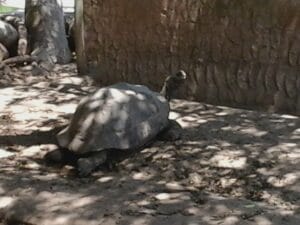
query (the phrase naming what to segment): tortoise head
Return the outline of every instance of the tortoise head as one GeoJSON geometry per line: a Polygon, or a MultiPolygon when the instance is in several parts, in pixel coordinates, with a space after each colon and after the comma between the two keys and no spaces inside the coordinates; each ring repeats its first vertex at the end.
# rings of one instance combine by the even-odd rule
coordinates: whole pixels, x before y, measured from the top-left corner
{"type": "Polygon", "coordinates": [[[182,70],[178,71],[174,76],[173,74],[174,79],[178,80],[177,81],[182,83],[186,80],[187,76],[186,72],[182,70]]]}
{"type": "Polygon", "coordinates": [[[174,98],[178,91],[180,87],[184,85],[186,78],[187,80],[187,76],[185,72],[186,71],[181,70],[179,71],[173,75],[168,76],[165,81],[160,93],[169,101],[173,98],[174,98]]]}

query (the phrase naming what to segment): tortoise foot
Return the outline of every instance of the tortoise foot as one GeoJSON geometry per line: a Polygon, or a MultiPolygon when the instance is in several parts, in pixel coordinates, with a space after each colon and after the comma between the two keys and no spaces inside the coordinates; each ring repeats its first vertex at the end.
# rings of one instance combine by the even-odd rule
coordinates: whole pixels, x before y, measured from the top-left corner
{"type": "Polygon", "coordinates": [[[60,164],[58,165],[65,164],[72,165],[74,166],[76,164],[78,157],[72,152],[68,150],[63,148],[59,148],[49,152],[44,156],[46,163],[53,164],[60,164]]]}
{"type": "Polygon", "coordinates": [[[44,157],[44,158],[47,163],[54,164],[60,164],[64,163],[64,157],[63,153],[60,149],[56,149],[47,153],[46,154],[44,157]]]}
{"type": "Polygon", "coordinates": [[[183,129],[179,123],[177,121],[173,120],[169,120],[169,124],[167,128],[158,135],[158,139],[162,141],[174,141],[178,140],[182,137],[183,129]]]}
{"type": "Polygon", "coordinates": [[[106,162],[107,158],[107,153],[104,151],[100,152],[98,152],[91,155],[85,158],[82,158],[78,159],[77,163],[78,175],[81,177],[85,177],[90,175],[95,169],[101,165],[106,162]]]}

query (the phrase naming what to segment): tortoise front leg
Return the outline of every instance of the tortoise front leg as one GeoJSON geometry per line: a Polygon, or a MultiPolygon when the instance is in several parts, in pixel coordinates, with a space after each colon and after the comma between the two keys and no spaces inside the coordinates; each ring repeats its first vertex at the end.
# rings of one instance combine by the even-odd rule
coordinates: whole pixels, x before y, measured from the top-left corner
{"type": "Polygon", "coordinates": [[[99,166],[106,162],[107,158],[107,152],[105,151],[99,151],[101,152],[96,152],[88,156],[83,158],[79,158],[77,162],[77,167],[79,175],[79,176],[84,177],[89,175],[99,166]]]}
{"type": "Polygon", "coordinates": [[[64,148],[58,148],[47,153],[44,157],[45,161],[50,164],[69,165],[76,165],[78,158],[79,157],[72,152],[64,148]]]}
{"type": "Polygon", "coordinates": [[[158,134],[158,140],[165,141],[175,141],[181,138],[183,132],[183,128],[181,126],[177,121],[173,120],[169,120],[169,123],[167,127],[162,132],[158,134]]]}

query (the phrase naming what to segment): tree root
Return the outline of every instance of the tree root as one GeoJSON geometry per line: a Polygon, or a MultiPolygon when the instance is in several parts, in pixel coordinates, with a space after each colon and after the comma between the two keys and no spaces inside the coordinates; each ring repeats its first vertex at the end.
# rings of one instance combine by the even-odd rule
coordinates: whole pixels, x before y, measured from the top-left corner
{"type": "Polygon", "coordinates": [[[31,63],[38,60],[37,59],[35,56],[25,55],[23,56],[18,56],[12,57],[2,61],[0,64],[0,69],[4,68],[4,66],[7,66],[13,64],[14,64],[31,63]]]}
{"type": "Polygon", "coordinates": [[[26,63],[33,63],[37,61],[37,57],[28,55],[23,55],[25,56],[17,56],[9,58],[0,62],[0,70],[2,70],[5,75],[6,75],[10,74],[11,70],[10,65],[18,65],[26,63]]]}

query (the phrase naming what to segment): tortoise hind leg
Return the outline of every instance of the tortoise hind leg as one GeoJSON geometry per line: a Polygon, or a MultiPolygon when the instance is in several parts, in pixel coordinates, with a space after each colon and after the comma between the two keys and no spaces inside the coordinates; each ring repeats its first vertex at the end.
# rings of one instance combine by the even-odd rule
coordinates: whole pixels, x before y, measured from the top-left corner
{"type": "Polygon", "coordinates": [[[183,130],[181,126],[177,121],[173,120],[169,120],[169,123],[167,127],[162,132],[158,134],[158,139],[162,141],[175,141],[181,138],[183,130]]]}
{"type": "Polygon", "coordinates": [[[105,151],[99,151],[101,152],[96,152],[88,155],[88,156],[83,158],[79,158],[77,161],[77,165],[78,173],[80,177],[84,177],[90,175],[95,169],[101,165],[106,162],[107,158],[107,152],[105,151]]]}

